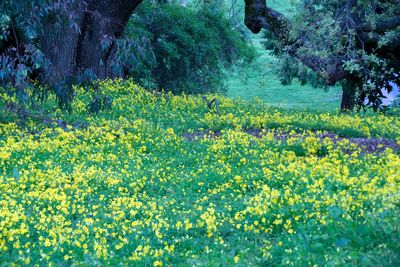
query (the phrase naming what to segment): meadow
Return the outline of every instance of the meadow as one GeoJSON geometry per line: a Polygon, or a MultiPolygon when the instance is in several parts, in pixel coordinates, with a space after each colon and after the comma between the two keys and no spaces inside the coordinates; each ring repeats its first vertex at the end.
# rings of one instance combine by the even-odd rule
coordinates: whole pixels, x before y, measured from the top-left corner
{"type": "MultiPolygon", "coordinates": [[[[93,92],[79,88],[70,114],[59,111],[45,112],[28,117],[23,123],[4,111],[0,117],[0,266],[76,265],[81,266],[109,265],[152,266],[212,266],[327,265],[398,266],[400,262],[400,154],[400,120],[398,116],[378,114],[343,114],[333,111],[295,111],[269,105],[259,99],[249,101],[216,95],[207,95],[208,100],[217,98],[220,110],[210,109],[201,97],[146,91],[131,81],[104,81],[99,84],[99,91],[93,92]],[[112,110],[93,114],[86,112],[93,93],[108,95],[112,101],[112,110]],[[54,114],[45,120],[37,118],[54,114]]],[[[56,101],[50,97],[47,102],[56,101]]]]}
{"type": "Polygon", "coordinates": [[[241,68],[235,71],[229,73],[226,82],[227,96],[235,98],[239,97],[250,101],[255,97],[259,98],[270,105],[288,109],[303,110],[305,109],[313,111],[334,111],[339,109],[341,100],[342,90],[340,86],[332,86],[325,90],[321,88],[313,88],[310,84],[302,85],[296,79],[289,85],[282,85],[274,69],[279,60],[270,54],[262,45],[263,39],[260,35],[252,35],[251,42],[258,55],[252,65],[245,71],[241,68]]]}

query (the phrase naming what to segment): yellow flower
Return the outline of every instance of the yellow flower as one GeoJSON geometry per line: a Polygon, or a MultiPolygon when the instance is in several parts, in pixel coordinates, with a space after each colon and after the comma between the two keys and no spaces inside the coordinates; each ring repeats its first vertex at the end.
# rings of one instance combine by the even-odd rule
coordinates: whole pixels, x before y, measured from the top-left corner
{"type": "Polygon", "coordinates": [[[6,152],[2,151],[0,153],[0,159],[6,160],[7,159],[11,156],[11,153],[6,152]]]}
{"type": "Polygon", "coordinates": [[[154,262],[153,266],[155,267],[159,266],[159,267],[163,266],[163,262],[162,261],[158,261],[158,260],[154,262]]]}
{"type": "Polygon", "coordinates": [[[44,245],[47,247],[50,247],[51,245],[51,243],[49,239],[47,238],[46,237],[44,245]]]}
{"type": "Polygon", "coordinates": [[[234,262],[237,263],[238,263],[240,259],[239,260],[239,256],[235,256],[234,258],[234,262]]]}
{"type": "Polygon", "coordinates": [[[183,225],[181,221],[178,221],[175,226],[177,227],[175,228],[179,228],[178,229],[182,227],[182,225],[183,225]]]}

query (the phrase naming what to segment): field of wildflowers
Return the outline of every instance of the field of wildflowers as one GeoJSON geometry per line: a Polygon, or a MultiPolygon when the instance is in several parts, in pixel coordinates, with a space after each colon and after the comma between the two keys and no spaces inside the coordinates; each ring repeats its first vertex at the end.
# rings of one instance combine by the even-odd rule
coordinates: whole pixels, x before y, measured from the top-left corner
{"type": "Polygon", "coordinates": [[[380,265],[395,266],[400,264],[400,121],[399,117],[376,114],[348,114],[287,111],[269,107],[257,100],[251,102],[217,96],[220,106],[220,114],[208,108],[200,96],[176,96],[145,91],[132,82],[104,81],[98,87],[113,100],[113,109],[96,115],[88,114],[86,109],[91,93],[78,88],[72,114],[55,113],[68,124],[60,126],[29,121],[23,127],[12,122],[7,122],[3,113],[0,128],[0,265],[122,265],[152,266],[233,265],[380,265]],[[377,152],[367,151],[353,140],[362,137],[394,143],[390,149],[379,143],[377,152]],[[257,137],[248,133],[249,129],[258,129],[257,137]],[[323,137],[326,133],[337,134],[338,138],[323,137]]]}

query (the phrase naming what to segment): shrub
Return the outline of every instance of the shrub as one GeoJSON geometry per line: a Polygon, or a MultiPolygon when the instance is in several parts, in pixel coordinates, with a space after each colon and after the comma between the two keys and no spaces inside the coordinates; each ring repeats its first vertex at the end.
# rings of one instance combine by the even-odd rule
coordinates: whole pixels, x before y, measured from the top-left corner
{"type": "Polygon", "coordinates": [[[196,10],[172,4],[149,4],[140,6],[127,27],[127,39],[117,44],[126,48],[118,50],[122,52],[119,56],[120,62],[125,61],[124,68],[125,74],[131,76],[143,86],[150,88],[164,89],[176,93],[197,93],[214,91],[223,91],[223,69],[239,63],[245,64],[254,58],[254,50],[244,40],[239,32],[235,31],[229,20],[225,18],[222,12],[203,8],[196,10]]]}

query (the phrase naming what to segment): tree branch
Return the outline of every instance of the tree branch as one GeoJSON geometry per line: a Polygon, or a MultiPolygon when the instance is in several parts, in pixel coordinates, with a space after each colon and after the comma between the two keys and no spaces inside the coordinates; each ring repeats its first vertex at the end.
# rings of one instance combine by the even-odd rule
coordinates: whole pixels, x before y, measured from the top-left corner
{"type": "Polygon", "coordinates": [[[365,33],[369,32],[373,32],[382,33],[388,31],[393,30],[400,26],[400,14],[385,20],[378,21],[375,25],[371,25],[371,23],[364,23],[357,26],[356,29],[359,32],[365,32],[365,33]]]}
{"type": "MultiPolygon", "coordinates": [[[[345,55],[337,55],[325,57],[321,57],[300,52],[300,48],[306,47],[307,39],[303,36],[298,36],[294,39],[289,37],[290,27],[290,22],[283,14],[273,9],[267,7],[266,0],[245,0],[245,25],[254,33],[259,33],[262,28],[272,33],[285,49],[289,55],[295,57],[323,78],[327,84],[332,85],[338,81],[348,77],[349,73],[343,69],[343,63],[346,59],[345,55]]],[[[393,16],[395,17],[380,21],[373,25],[369,23],[360,23],[359,18],[355,21],[349,16],[347,23],[351,20],[351,29],[355,30],[362,44],[367,43],[375,49],[379,49],[377,40],[370,37],[374,35],[395,29],[400,25],[400,16],[393,16]]],[[[387,46],[379,52],[391,51],[390,57],[393,51],[400,50],[399,43],[397,40],[387,46]]],[[[355,1],[351,0],[347,3],[347,9],[354,9],[355,1]]],[[[348,10],[348,13],[352,13],[354,10],[348,10]]]]}

